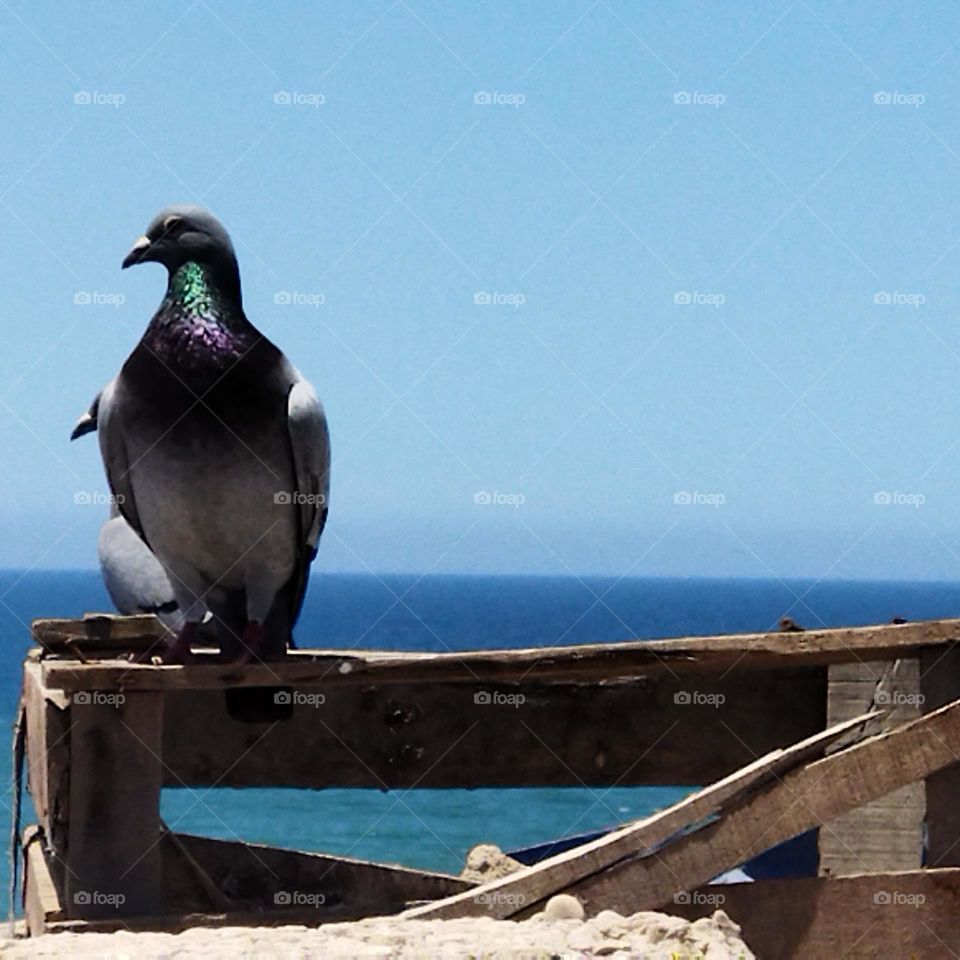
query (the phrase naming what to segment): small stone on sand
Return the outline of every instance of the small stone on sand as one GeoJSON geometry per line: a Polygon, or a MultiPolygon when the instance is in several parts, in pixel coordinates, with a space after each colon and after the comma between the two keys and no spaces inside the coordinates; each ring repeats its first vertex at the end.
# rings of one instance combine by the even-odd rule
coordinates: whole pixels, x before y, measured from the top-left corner
{"type": "Polygon", "coordinates": [[[585,916],[584,908],[578,899],[570,894],[557,894],[550,898],[543,912],[545,916],[551,919],[568,919],[583,920],[585,916]]]}

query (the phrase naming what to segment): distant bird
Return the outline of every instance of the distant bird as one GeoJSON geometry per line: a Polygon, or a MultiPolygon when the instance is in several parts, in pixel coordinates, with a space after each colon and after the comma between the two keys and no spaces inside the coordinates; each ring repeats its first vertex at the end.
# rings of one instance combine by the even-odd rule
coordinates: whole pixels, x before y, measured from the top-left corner
{"type": "Polygon", "coordinates": [[[122,516],[155,554],[168,575],[185,622],[167,653],[167,662],[185,662],[205,611],[210,610],[222,628],[221,653],[234,660],[277,659],[284,655],[304,597],[309,571],[327,516],[330,456],[326,418],[311,386],[243,314],[238,264],[230,238],[218,220],[202,207],[182,205],[162,210],[123,260],[123,268],[153,260],[168,268],[166,296],[117,377],[101,393],[96,413],[101,451],[108,480],[122,516]]]}
{"type": "Polygon", "coordinates": [[[804,628],[799,625],[791,618],[787,616],[785,616],[780,619],[778,626],[779,632],[804,632],[804,628]]]}

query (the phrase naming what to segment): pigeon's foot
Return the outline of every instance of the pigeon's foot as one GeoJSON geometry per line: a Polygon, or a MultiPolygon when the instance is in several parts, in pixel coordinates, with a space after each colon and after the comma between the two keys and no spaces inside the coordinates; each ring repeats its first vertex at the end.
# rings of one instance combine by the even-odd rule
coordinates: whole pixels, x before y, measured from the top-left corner
{"type": "Polygon", "coordinates": [[[197,623],[187,622],[169,646],[162,659],[162,663],[166,665],[182,665],[189,662],[194,658],[190,647],[197,640],[197,623]]]}
{"type": "Polygon", "coordinates": [[[241,649],[235,662],[244,663],[261,661],[265,635],[264,626],[256,621],[249,621],[244,628],[241,639],[241,649]]]}

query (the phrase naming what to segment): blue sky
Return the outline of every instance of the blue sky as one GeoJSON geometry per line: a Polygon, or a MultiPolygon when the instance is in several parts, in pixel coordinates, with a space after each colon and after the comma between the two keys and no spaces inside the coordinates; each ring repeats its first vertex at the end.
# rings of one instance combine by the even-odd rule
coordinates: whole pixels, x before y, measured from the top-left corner
{"type": "Polygon", "coordinates": [[[5,145],[0,158],[0,533],[0,566],[93,566],[102,505],[74,502],[106,493],[95,441],[67,442],[72,423],[131,350],[163,293],[161,267],[120,272],[121,257],[158,208],[175,201],[203,202],[224,221],[238,246],[248,314],[314,382],[327,407],[335,444],[331,520],[318,559],[319,569],[844,577],[957,577],[960,573],[960,11],[950,5],[797,3],[636,5],[613,1],[467,5],[422,2],[263,5],[189,0],[153,5],[104,4],[0,6],[5,145]]]}

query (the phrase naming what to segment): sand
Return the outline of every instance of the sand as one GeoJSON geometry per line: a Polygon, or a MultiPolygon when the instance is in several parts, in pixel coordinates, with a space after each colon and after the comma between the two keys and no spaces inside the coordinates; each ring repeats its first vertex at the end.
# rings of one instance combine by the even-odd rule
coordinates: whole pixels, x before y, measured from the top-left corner
{"type": "Polygon", "coordinates": [[[309,928],[304,926],[196,928],[177,934],[143,933],[62,933],[6,943],[0,949],[3,960],[35,960],[39,958],[162,958],[308,958],[556,957],[573,958],[597,956],[673,960],[724,960],[738,958],[753,960],[754,956],[740,938],[739,928],[720,909],[711,916],[694,922],[648,911],[625,917],[608,910],[589,920],[554,918],[543,913],[522,922],[477,918],[441,921],[407,920],[387,917],[309,928]]]}

